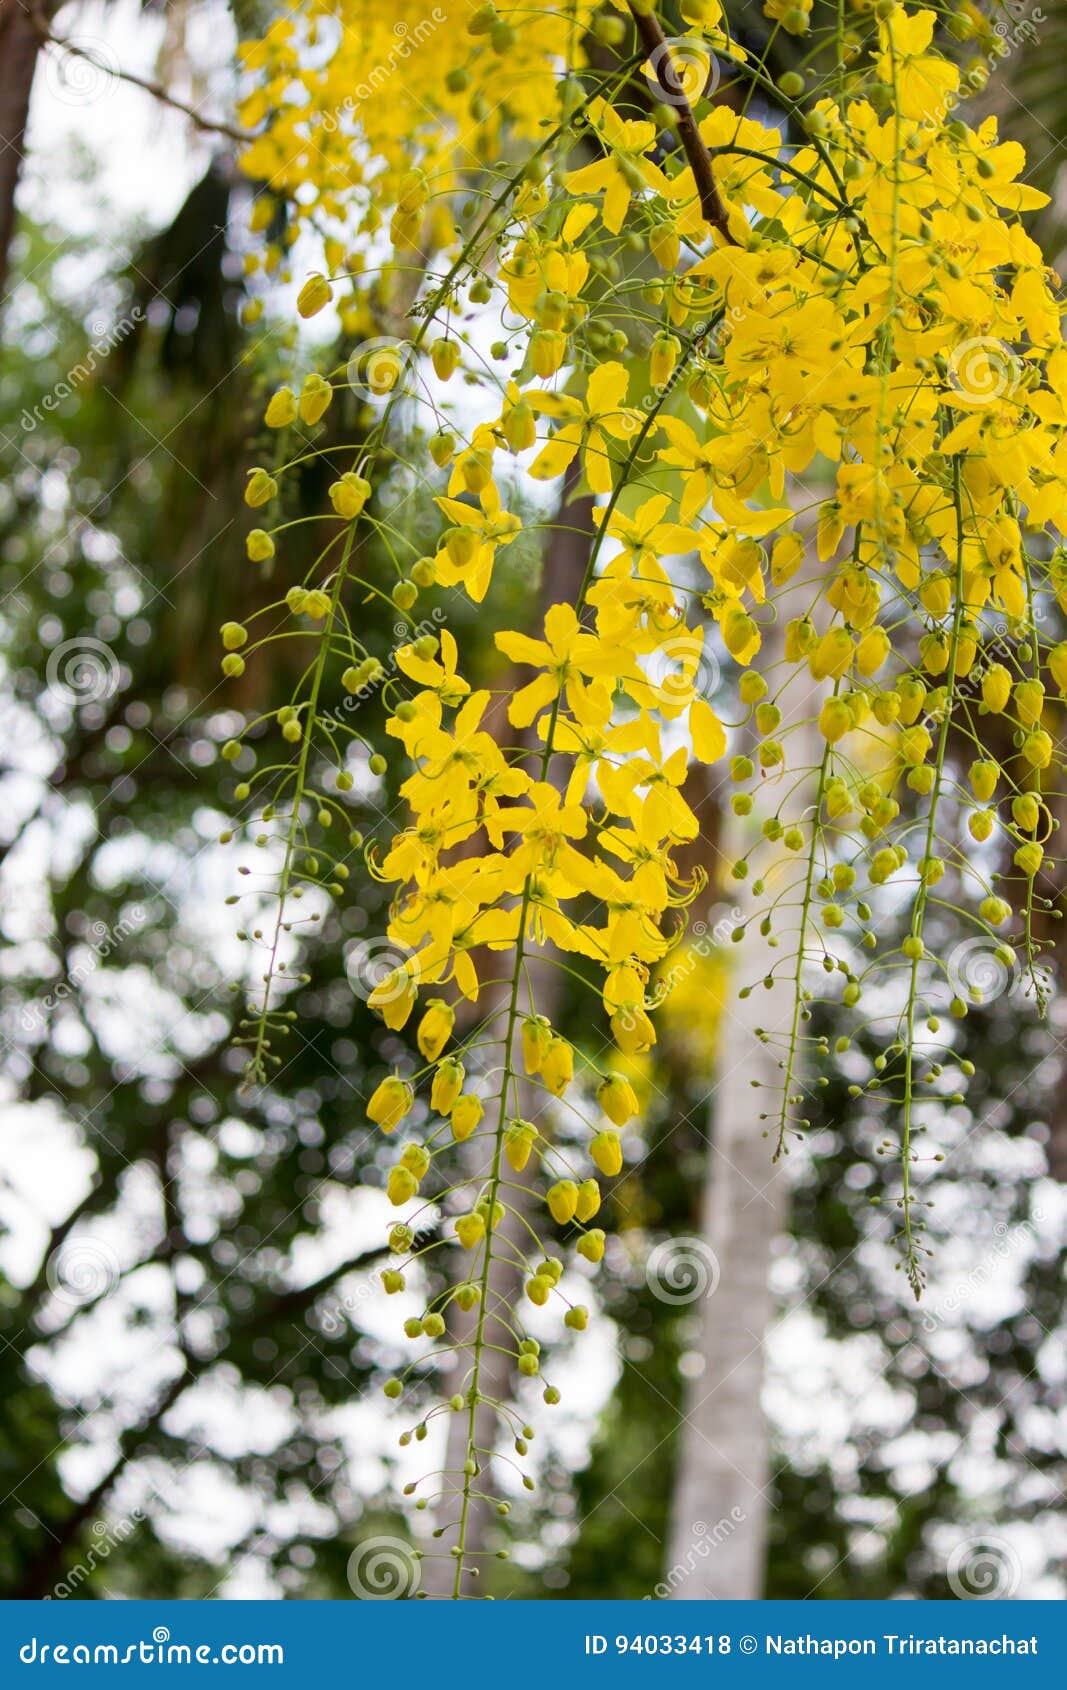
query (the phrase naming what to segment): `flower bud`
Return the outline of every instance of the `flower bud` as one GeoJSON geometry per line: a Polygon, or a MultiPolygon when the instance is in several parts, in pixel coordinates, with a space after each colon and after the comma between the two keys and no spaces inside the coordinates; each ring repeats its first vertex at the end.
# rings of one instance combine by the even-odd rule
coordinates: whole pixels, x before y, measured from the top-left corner
{"type": "Polygon", "coordinates": [[[639,1106],[636,1094],[631,1084],[624,1076],[617,1073],[610,1073],[602,1079],[597,1089],[597,1099],[601,1109],[617,1127],[621,1127],[638,1114],[639,1106]]]}
{"type": "Polygon", "coordinates": [[[527,1076],[539,1073],[552,1038],[551,1028],[546,1018],[542,1016],[527,1016],[523,1022],[521,1032],[524,1065],[527,1076]]]}
{"type": "Polygon", "coordinates": [[[319,272],[311,275],[301,288],[297,300],[297,311],[302,318],[308,319],[314,316],[330,303],[332,296],[331,286],[327,278],[319,272]]]}
{"type": "Polygon", "coordinates": [[[435,341],[431,349],[431,359],[435,373],[440,381],[448,381],[457,368],[460,357],[460,349],[457,341],[449,338],[441,338],[435,341]]]}
{"type": "Polygon", "coordinates": [[[275,545],[273,540],[267,532],[260,528],[250,530],[246,538],[246,553],[249,560],[255,562],[264,562],[275,556],[275,545]]]}
{"type": "Polygon", "coordinates": [[[560,1037],[554,1037],[549,1042],[541,1066],[542,1079],[550,1092],[557,1097],[562,1096],[573,1077],[574,1064],[572,1046],[560,1037]]]}
{"type": "Polygon", "coordinates": [[[1019,721],[1025,726],[1030,727],[1040,720],[1044,706],[1044,687],[1039,681],[1032,679],[1017,683],[1013,690],[1013,700],[1019,721]]]}
{"type": "Polygon", "coordinates": [[[418,1182],[413,1174],[407,1168],[397,1164],[390,1172],[387,1187],[387,1194],[390,1201],[394,1206],[400,1206],[415,1196],[418,1190],[418,1182]]]}
{"type": "Polygon", "coordinates": [[[370,1120],[378,1124],[385,1133],[391,1133],[414,1106],[414,1095],[412,1086],[395,1075],[382,1079],[367,1104],[367,1113],[370,1120]]]}
{"type": "Polygon", "coordinates": [[[486,1228],[484,1215],[475,1212],[458,1217],[455,1222],[455,1231],[462,1247],[469,1250],[475,1248],[485,1235],[486,1228]]]}
{"type": "Polygon", "coordinates": [[[982,680],[982,699],[987,711],[1000,714],[1005,709],[1011,694],[1011,674],[1002,664],[994,664],[986,672],[982,680]]]}
{"type": "Polygon", "coordinates": [[[578,1198],[578,1186],[573,1180],[565,1179],[557,1182],[548,1190],[546,1200],[551,1213],[557,1224],[564,1225],[570,1222],[576,1213],[578,1198]]]}
{"type": "Polygon", "coordinates": [[[612,1131],[604,1130],[595,1135],[589,1144],[590,1155],[601,1173],[608,1177],[614,1177],[620,1172],[623,1165],[623,1156],[621,1144],[618,1134],[612,1131]]]}
{"type": "Polygon", "coordinates": [[[270,501],[277,493],[277,481],[263,469],[257,467],[249,471],[244,495],[245,503],[252,508],[260,507],[270,501]]]}
{"type": "Polygon", "coordinates": [[[970,765],[969,780],[973,793],[980,803],[988,803],[995,793],[1000,773],[999,765],[995,761],[987,760],[977,760],[970,765]]]}
{"type": "Polygon", "coordinates": [[[267,428],[278,429],[288,426],[296,420],[298,412],[296,399],[291,389],[287,386],[279,389],[271,398],[266,409],[264,420],[267,428]]]}
{"type": "Polygon", "coordinates": [[[441,1061],[436,1068],[431,1088],[431,1107],[441,1115],[448,1115],[461,1092],[465,1077],[464,1064],[456,1057],[452,1056],[441,1061]]]}
{"type": "Polygon", "coordinates": [[[458,1097],[451,1112],[451,1123],[454,1139],[458,1142],[462,1142],[469,1138],[480,1122],[484,1112],[481,1100],[472,1093],[458,1097]]]}
{"type": "Polygon", "coordinates": [[[352,471],[348,471],[332,484],[328,490],[331,503],[337,515],[346,520],[352,520],[360,515],[372,491],[370,483],[363,477],[352,471]]]}
{"type": "Polygon", "coordinates": [[[409,1170],[417,1180],[421,1180],[429,1169],[431,1158],[425,1147],[410,1141],[402,1150],[400,1160],[401,1164],[409,1170]]]}
{"type": "Polygon", "coordinates": [[[594,1178],[588,1178],[579,1185],[575,1217],[580,1223],[584,1224],[593,1218],[599,1210],[601,1203],[601,1195],[598,1183],[594,1178]]]}
{"type": "Polygon", "coordinates": [[[308,426],[314,426],[324,415],[332,400],[333,390],[329,382],[318,373],[311,373],[305,378],[301,391],[299,402],[299,414],[303,423],[308,426]]]}
{"type": "Polygon", "coordinates": [[[455,1022],[455,1011],[444,999],[431,999],[419,1024],[417,1035],[417,1045],[424,1058],[432,1063],[436,1061],[452,1033],[455,1022]]]}
{"type": "Polygon", "coordinates": [[[537,1134],[536,1128],[529,1123],[516,1121],[507,1128],[504,1141],[504,1151],[510,1166],[517,1172],[522,1172],[527,1165],[537,1134]]]}
{"type": "Polygon", "coordinates": [[[982,920],[994,927],[1002,925],[1008,920],[1011,914],[1011,907],[1005,900],[995,895],[989,895],[981,901],[978,912],[982,920]]]}

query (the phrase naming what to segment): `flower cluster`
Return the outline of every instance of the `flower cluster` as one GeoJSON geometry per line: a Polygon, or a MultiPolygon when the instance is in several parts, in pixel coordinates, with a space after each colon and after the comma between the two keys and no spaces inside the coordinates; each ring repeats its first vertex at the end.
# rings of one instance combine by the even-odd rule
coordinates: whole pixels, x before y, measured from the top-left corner
{"type": "MultiPolygon", "coordinates": [[[[309,576],[263,612],[263,638],[300,631],[314,651],[297,696],[276,715],[292,759],[265,776],[264,822],[280,830],[282,865],[262,998],[249,1009],[253,1076],[268,1076],[272,1030],[286,1018],[278,949],[305,881],[343,899],[356,832],[341,851],[312,836],[344,812],[360,747],[322,729],[324,703],[375,678],[346,608],[354,593],[384,595],[408,619],[421,592],[454,590],[487,607],[529,506],[555,484],[561,531],[576,487],[592,496],[596,522],[582,581],[568,601],[543,605],[535,632],[496,627],[495,646],[519,674],[503,719],[492,689],[473,685],[447,628],[404,641],[383,699],[405,769],[403,824],[368,859],[393,896],[389,937],[399,961],[370,998],[391,1030],[412,1024],[424,1067],[383,1076],[368,1115],[388,1135],[409,1124],[387,1186],[399,1209],[385,1289],[404,1290],[425,1200],[448,1215],[461,1267],[408,1337],[442,1337],[452,1303],[476,1319],[455,1410],[468,1418],[455,1587],[463,1590],[468,1504],[486,1493],[487,1450],[476,1437],[486,1346],[510,1347],[520,1374],[538,1375],[541,1355],[515,1310],[489,1307],[490,1266],[515,1174],[536,1183],[547,1213],[588,1264],[603,1256],[602,1186],[623,1168],[623,1131],[638,1111],[629,1065],[654,1045],[655,975],[681,937],[697,880],[677,859],[701,831],[686,791],[692,763],[714,764],[749,837],[778,847],[782,866],[743,921],[790,931],[763,981],[793,980],[792,1022],[763,1035],[781,1050],[782,1095],[769,1112],[779,1150],[807,1123],[796,1111],[808,1065],[826,1048],[806,1031],[817,989],[891,1026],[866,1088],[899,1108],[903,1261],[918,1294],[924,1247],[914,1183],[924,1098],[958,1097],[950,1034],[922,1010],[931,911],[968,924],[1035,980],[1060,700],[1067,696],[1067,643],[1047,634],[1067,607],[1067,562],[1057,527],[1067,491],[1067,362],[1054,277],[1020,219],[1038,204],[1020,148],[960,119],[960,65],[937,36],[935,13],[885,0],[844,8],[834,74],[810,100],[800,71],[772,78],[730,42],[717,0],[682,0],[686,29],[740,93],[726,104],[668,71],[676,51],[650,5],[482,5],[407,59],[391,88],[346,106],[354,66],[387,55],[381,7],[308,1],[246,49],[248,168],[322,242],[323,263],[299,293],[301,317],[335,307],[343,336],[360,336],[406,281],[410,327],[374,395],[384,406],[329,487],[329,539],[309,576]],[[436,547],[401,564],[391,586],[359,575],[356,535],[373,526],[392,554],[408,542],[390,514],[391,426],[414,409],[429,419],[423,476],[442,519],[436,547]],[[536,952],[587,981],[601,1001],[604,1051],[576,1051],[534,1001],[528,964],[536,952]],[[822,760],[812,769],[792,754],[798,698],[814,697],[822,760]],[[553,1132],[555,1101],[567,1097],[589,1128],[577,1149],[553,1132]],[[735,719],[709,696],[707,646],[737,699],[735,719]],[[904,915],[905,938],[880,944],[880,910],[904,915]],[[519,1084],[546,1099],[534,1121],[519,1108],[519,1084]],[[487,359],[479,324],[497,317],[504,326],[487,359]],[[802,821],[782,820],[801,782],[808,781],[802,821]],[[767,640],[788,594],[788,625],[767,640]]],[[[282,443],[278,464],[250,472],[248,504],[268,508],[289,468],[309,453],[344,374],[314,371],[271,396],[264,421],[282,443]]],[[[563,1298],[561,1259],[519,1249],[528,1301],[564,1300],[566,1325],[581,1331],[587,1312],[563,1298]]],[[[809,8],[769,1],[766,14],[790,35],[807,32],[809,8]]],[[[284,554],[284,534],[264,526],[248,536],[254,562],[284,554]]],[[[225,626],[226,673],[244,669],[249,628],[225,626]]],[[[988,21],[964,9],[954,33],[982,41],[988,21]]],[[[281,248],[262,243],[265,270],[285,271],[281,248]]],[[[719,873],[747,879],[747,853],[719,873]]]]}

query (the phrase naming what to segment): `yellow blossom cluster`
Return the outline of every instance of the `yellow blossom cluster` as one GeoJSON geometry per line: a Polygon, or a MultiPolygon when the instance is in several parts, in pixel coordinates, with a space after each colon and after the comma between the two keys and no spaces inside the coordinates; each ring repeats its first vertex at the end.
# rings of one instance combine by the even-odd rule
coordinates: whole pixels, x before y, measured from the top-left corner
{"type": "MultiPolygon", "coordinates": [[[[676,861],[701,830],[685,789],[693,763],[718,765],[736,815],[798,865],[757,918],[771,935],[779,899],[801,911],[792,955],[771,964],[795,975],[796,1015],[783,1034],[778,1148],[798,1125],[793,1086],[819,1042],[806,1035],[813,963],[849,1008],[893,968],[906,982],[891,1038],[870,1083],[900,1107],[905,1267],[917,1292],[923,1280],[912,1174],[920,1082],[939,1079],[922,1054],[923,982],[937,968],[927,924],[963,914],[1005,967],[1035,969],[1059,707],[1067,692],[1067,563],[1059,533],[1067,486],[1067,369],[1056,278],[1022,221],[1043,199],[1026,184],[1022,148],[960,115],[961,67],[932,10],[887,1],[849,7],[833,75],[808,99],[802,72],[778,78],[734,46],[717,0],[682,0],[683,53],[651,2],[463,6],[461,21],[416,8],[302,0],[245,50],[248,173],[322,236],[323,261],[299,295],[302,317],[337,305],[342,334],[364,333],[374,267],[413,273],[409,335],[375,391],[386,407],[328,491],[337,527],[317,577],[292,586],[283,606],[318,650],[301,695],[277,719],[298,760],[285,788],[279,927],[308,845],[303,810],[319,763],[351,787],[345,757],[318,727],[324,700],[375,680],[377,660],[356,647],[344,606],[350,593],[384,590],[355,576],[352,539],[364,524],[392,534],[386,498],[390,425],[412,393],[431,420],[424,472],[442,520],[436,544],[387,591],[405,614],[432,587],[488,606],[530,503],[555,486],[561,530],[575,488],[592,496],[596,528],[580,589],[522,629],[494,626],[496,649],[519,673],[502,733],[490,689],[473,685],[448,627],[401,642],[386,728],[404,755],[403,822],[371,859],[394,895],[388,937],[402,959],[369,1000],[393,1031],[412,1024],[424,1068],[385,1075],[368,1112],[385,1133],[422,1118],[421,1087],[438,1122],[402,1148],[388,1181],[394,1204],[447,1198],[442,1159],[458,1141],[480,1169],[477,1199],[450,1223],[461,1250],[477,1254],[444,1301],[479,1313],[458,1409],[471,1417],[463,1502],[484,1462],[474,1439],[494,1237],[509,1208],[505,1169],[541,1168],[544,1208],[589,1263],[604,1253],[601,1180],[618,1175],[637,1099],[624,1070],[655,1043],[654,992],[698,884],[676,861]],[[596,982],[608,1055],[588,1060],[538,1012],[526,966],[542,952],[596,982]],[[545,1119],[522,1120],[513,1103],[519,1077],[550,1099],[596,1097],[598,1117],[571,1166],[545,1119]],[[823,749],[818,768],[796,767],[789,752],[796,695],[812,697],[823,749]],[[731,679],[746,738],[738,745],[706,682],[706,641],[731,679]],[[781,823],[782,793],[804,778],[812,785],[803,823],[781,823]],[[470,323],[480,308],[507,330],[487,362],[470,323]],[[768,632],[807,582],[811,593],[764,661],[768,632]],[[471,1061],[489,1019],[499,1051],[489,1071],[471,1061]],[[905,930],[879,950],[878,899],[905,930]],[[679,62],[718,68],[690,87],[679,62]]],[[[344,377],[317,371],[272,395],[264,420],[302,454],[344,377]]],[[[561,1295],[561,1262],[527,1262],[526,1295],[537,1306],[561,1295]]],[[[275,1007],[276,933],[253,1045],[260,1078],[275,1007]]],[[[790,35],[806,34],[810,7],[768,2],[766,15],[790,35]]],[[[286,465],[251,472],[248,504],[269,506],[286,465]]],[[[244,668],[246,629],[227,624],[227,674],[244,668]]],[[[538,1373],[537,1349],[509,1327],[520,1373],[538,1373]]],[[[248,539],[252,559],[271,558],[282,537],[262,527],[248,539]]],[[[955,34],[981,42],[989,20],[964,7],[955,34]]],[[[436,1337],[446,1326],[436,1307],[409,1334],[436,1337]]],[[[392,1232],[401,1259],[415,1239],[409,1220],[392,1232]]]]}

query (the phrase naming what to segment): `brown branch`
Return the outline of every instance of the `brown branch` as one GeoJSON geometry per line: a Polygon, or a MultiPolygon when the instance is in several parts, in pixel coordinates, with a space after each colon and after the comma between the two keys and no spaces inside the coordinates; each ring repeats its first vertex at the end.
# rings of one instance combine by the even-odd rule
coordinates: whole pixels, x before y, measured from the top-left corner
{"type": "MultiPolygon", "coordinates": [[[[676,80],[669,90],[672,105],[677,113],[678,130],[686,156],[694,175],[703,216],[710,227],[718,232],[729,245],[740,245],[730,231],[727,208],[716,180],[711,158],[701,136],[692,110],[676,80]]],[[[670,64],[670,49],[654,10],[642,11],[639,0],[628,0],[630,10],[639,37],[659,77],[670,64]]]]}
{"type": "Polygon", "coordinates": [[[81,59],[103,75],[112,76],[150,94],[154,99],[180,112],[202,131],[222,135],[242,145],[247,145],[251,137],[248,133],[224,122],[203,117],[198,110],[170,93],[163,84],[98,59],[92,52],[52,32],[47,20],[36,10],[33,15],[35,27],[42,42],[81,59]]]}

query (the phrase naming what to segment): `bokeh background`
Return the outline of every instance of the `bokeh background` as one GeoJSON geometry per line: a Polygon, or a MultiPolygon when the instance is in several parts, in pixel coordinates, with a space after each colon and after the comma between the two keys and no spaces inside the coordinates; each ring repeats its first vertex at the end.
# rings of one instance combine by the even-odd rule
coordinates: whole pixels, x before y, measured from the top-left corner
{"type": "MultiPolygon", "coordinates": [[[[252,0],[44,7],[55,33],[84,49],[14,52],[17,6],[0,0],[0,112],[7,136],[33,81],[0,321],[0,834],[3,940],[0,1000],[0,1596],[359,1596],[353,1556],[414,1531],[395,1494],[408,1469],[379,1390],[397,1358],[397,1315],[376,1284],[389,1205],[362,1102],[401,1043],[365,1007],[385,917],[374,881],[308,929],[299,1023],[271,1091],[239,1099],[240,1059],[231,1046],[246,963],[227,901],[248,850],[222,843],[234,781],[219,752],[238,718],[261,707],[262,670],[241,689],[219,683],[217,627],[246,606],[244,471],[269,450],[259,418],[280,364],[351,351],[329,313],[295,335],[291,290],[245,277],[252,187],[235,166],[236,43],[271,14],[252,0]],[[199,122],[116,72],[166,88],[199,122]]],[[[850,1054],[827,1061],[812,1132],[788,1160],[787,1200],[771,1207],[740,1187],[710,1141],[709,1112],[729,1025],[730,886],[714,871],[700,932],[665,1018],[641,1139],[613,1199],[614,1241],[584,1344],[561,1364],[567,1399],[536,1444],[539,1487],[501,1530],[513,1556],[485,1581],[497,1596],[608,1597],[683,1594],[691,1566],[667,1553],[686,1389],[709,1365],[699,1343],[706,1304],[730,1295],[700,1231],[704,1193],[731,1191],[753,1232],[770,1225],[771,1305],[751,1311],[768,1424],[766,1507],[756,1522],[723,1514],[705,1522],[712,1555],[758,1530],[759,1595],[821,1598],[1066,1595],[1067,1345],[1062,1305],[1067,1214],[1067,1022],[1055,991],[1045,1019],[1004,971],[986,977],[956,1045],[978,1068],[965,1107],[944,1107],[928,1295],[916,1311],[898,1270],[877,1150],[893,1121],[850,1091],[850,1054]]],[[[1036,228],[1053,263],[1067,245],[1067,7],[998,7],[1003,33],[982,102],[1030,151],[1029,179],[1053,194],[1036,228]]],[[[526,538],[507,551],[502,617],[533,619],[542,560],[526,538]]],[[[353,815],[368,833],[397,800],[360,769],[353,815]]],[[[395,638],[388,616],[368,603],[366,639],[387,663],[395,638]]],[[[321,473],[313,465],[289,494],[295,515],[322,503],[321,473]]],[[[767,28],[758,5],[730,5],[735,32],[757,45],[767,28]]],[[[342,440],[362,426],[359,393],[329,413],[342,440]]],[[[453,600],[449,621],[471,649],[486,634],[453,600]]],[[[555,1019],[580,1042],[582,1006],[562,1003],[555,1019]]],[[[430,539],[435,515],[414,499],[406,520],[430,539]]],[[[716,860],[717,813],[705,804],[708,862],[716,860]]],[[[361,729],[374,744],[381,716],[368,701],[361,729]]]]}

